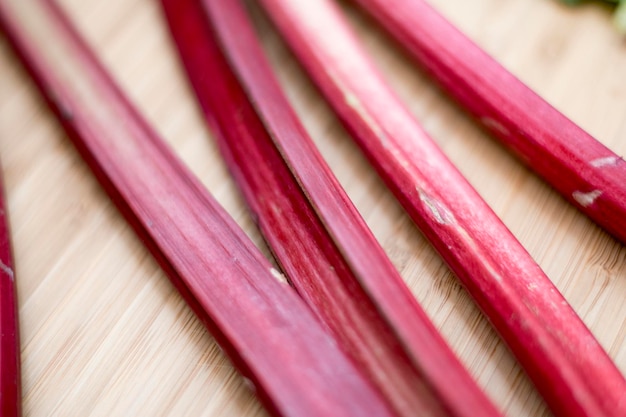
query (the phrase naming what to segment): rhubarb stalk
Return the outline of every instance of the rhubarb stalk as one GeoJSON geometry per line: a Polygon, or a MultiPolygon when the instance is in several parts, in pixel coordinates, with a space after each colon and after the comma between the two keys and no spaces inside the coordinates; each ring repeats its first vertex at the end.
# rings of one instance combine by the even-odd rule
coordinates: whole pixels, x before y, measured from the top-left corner
{"type": "Polygon", "coordinates": [[[18,309],[13,261],[10,239],[10,233],[7,210],[2,182],[0,177],[0,391],[0,416],[5,417],[21,417],[20,349],[19,332],[18,309]]]}
{"type": "Polygon", "coordinates": [[[56,4],[52,1],[0,0],[0,25],[76,147],[119,209],[169,276],[175,286],[213,334],[239,370],[251,380],[268,409],[276,415],[287,416],[392,416],[387,404],[338,347],[293,289],[276,279],[274,269],[186,167],[146,123],[119,90],[56,4]]]}
{"type": "Polygon", "coordinates": [[[584,324],[535,262],[488,206],[420,127],[408,110],[391,91],[362,49],[336,6],[331,1],[261,0],[262,4],[315,82],[384,180],[425,235],[459,278],[509,346],[555,413],[562,416],[626,416],[626,381],[584,324]]]}
{"type": "Polygon", "coordinates": [[[498,139],[511,150],[526,164],[586,215],[622,242],[626,244],[626,161],[591,136],[544,100],[477,46],[423,0],[353,0],[361,5],[384,26],[439,83],[455,99],[498,139]]]}
{"type": "Polygon", "coordinates": [[[174,39],[190,80],[227,163],[254,214],[262,232],[287,276],[317,316],[334,334],[343,348],[386,397],[398,416],[495,416],[500,415],[461,365],[418,304],[323,160],[290,106],[274,76],[244,8],[238,1],[161,0],[174,39]]]}

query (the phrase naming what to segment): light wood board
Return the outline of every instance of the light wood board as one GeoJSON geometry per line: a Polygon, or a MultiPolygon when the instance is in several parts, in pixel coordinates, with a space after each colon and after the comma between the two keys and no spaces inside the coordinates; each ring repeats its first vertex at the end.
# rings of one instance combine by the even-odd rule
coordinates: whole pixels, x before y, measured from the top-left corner
{"type": "MultiPolygon", "coordinates": [[[[263,409],[109,201],[56,123],[3,39],[0,43],[0,154],[5,173],[13,237],[21,319],[24,404],[25,416],[264,416],[263,409]]],[[[402,55],[366,18],[346,7],[360,35],[388,78],[425,127],[541,265],[621,368],[626,373],[626,248],[590,222],[492,140],[402,55]]],[[[495,402],[510,416],[549,416],[540,397],[463,289],[406,216],[370,168],[271,28],[257,16],[265,44],[293,103],[325,157],[412,290],[456,352],[495,402]]],[[[550,0],[433,0],[433,4],[495,57],[559,109],[619,154],[626,155],[626,43],[610,28],[610,10],[594,5],[569,10],[550,0]]],[[[233,216],[261,247],[262,242],[201,118],[169,40],[157,0],[61,0],[64,7],[137,106],[233,216]]]]}

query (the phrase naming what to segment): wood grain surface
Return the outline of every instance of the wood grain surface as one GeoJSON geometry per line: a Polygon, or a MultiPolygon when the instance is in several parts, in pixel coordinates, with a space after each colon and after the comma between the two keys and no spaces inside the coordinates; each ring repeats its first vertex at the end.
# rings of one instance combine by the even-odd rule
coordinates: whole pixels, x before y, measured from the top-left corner
{"type": "MultiPolygon", "coordinates": [[[[102,191],[45,106],[4,39],[0,38],[0,156],[4,168],[14,246],[21,319],[24,408],[25,416],[261,416],[265,412],[102,191]]],[[[594,225],[499,146],[440,91],[367,18],[346,5],[359,34],[394,87],[431,134],[554,281],[621,369],[626,374],[626,248],[594,225]]],[[[321,151],[408,284],[456,352],[498,406],[509,416],[548,416],[549,412],[515,361],[444,264],[413,225],[365,161],[271,27],[256,10],[256,20],[265,45],[291,99],[321,151]]],[[[571,10],[549,0],[432,0],[433,4],[471,37],[541,95],[617,153],[626,155],[626,43],[611,29],[609,9],[591,5],[571,10]]],[[[157,0],[61,0],[63,6],[136,105],[261,248],[268,254],[202,120],[173,50],[157,0]]]]}

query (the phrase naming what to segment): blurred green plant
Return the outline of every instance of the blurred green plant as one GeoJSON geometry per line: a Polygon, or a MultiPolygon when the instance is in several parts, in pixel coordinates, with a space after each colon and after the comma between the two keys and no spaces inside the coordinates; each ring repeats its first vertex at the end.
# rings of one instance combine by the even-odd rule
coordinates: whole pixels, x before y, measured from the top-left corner
{"type": "MultiPolygon", "coordinates": [[[[607,3],[612,3],[616,5],[616,10],[614,16],[614,22],[616,27],[622,34],[626,34],[626,0],[602,0],[607,3]]],[[[570,5],[574,5],[584,3],[589,0],[559,0],[562,2],[570,5]]]]}

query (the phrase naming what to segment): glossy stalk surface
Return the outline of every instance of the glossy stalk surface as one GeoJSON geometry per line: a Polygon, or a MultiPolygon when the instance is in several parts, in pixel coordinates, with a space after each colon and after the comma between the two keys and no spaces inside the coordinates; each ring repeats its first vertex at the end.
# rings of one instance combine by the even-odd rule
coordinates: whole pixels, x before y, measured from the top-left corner
{"type": "Polygon", "coordinates": [[[236,224],[130,104],[54,1],[0,0],[0,25],[76,147],[120,211],[168,275],[175,286],[211,332],[234,364],[254,385],[260,398],[272,414],[280,416],[391,416],[385,401],[344,354],[293,289],[276,278],[276,272],[236,224]]]}
{"type": "Polygon", "coordinates": [[[626,416],[626,381],[591,333],[544,273],[522,246],[424,131],[384,81],[356,39],[336,5],[332,1],[260,0],[303,65],[371,162],[420,229],[455,273],[511,349],[555,414],[562,416],[626,416]]]}
{"type": "Polygon", "coordinates": [[[333,333],[341,346],[385,396],[398,415],[458,416],[499,415],[456,358],[418,304],[321,157],[290,106],[273,74],[245,10],[238,1],[161,0],[172,34],[190,80],[227,163],[255,216],[256,221],[288,278],[317,316],[333,333]]]}

